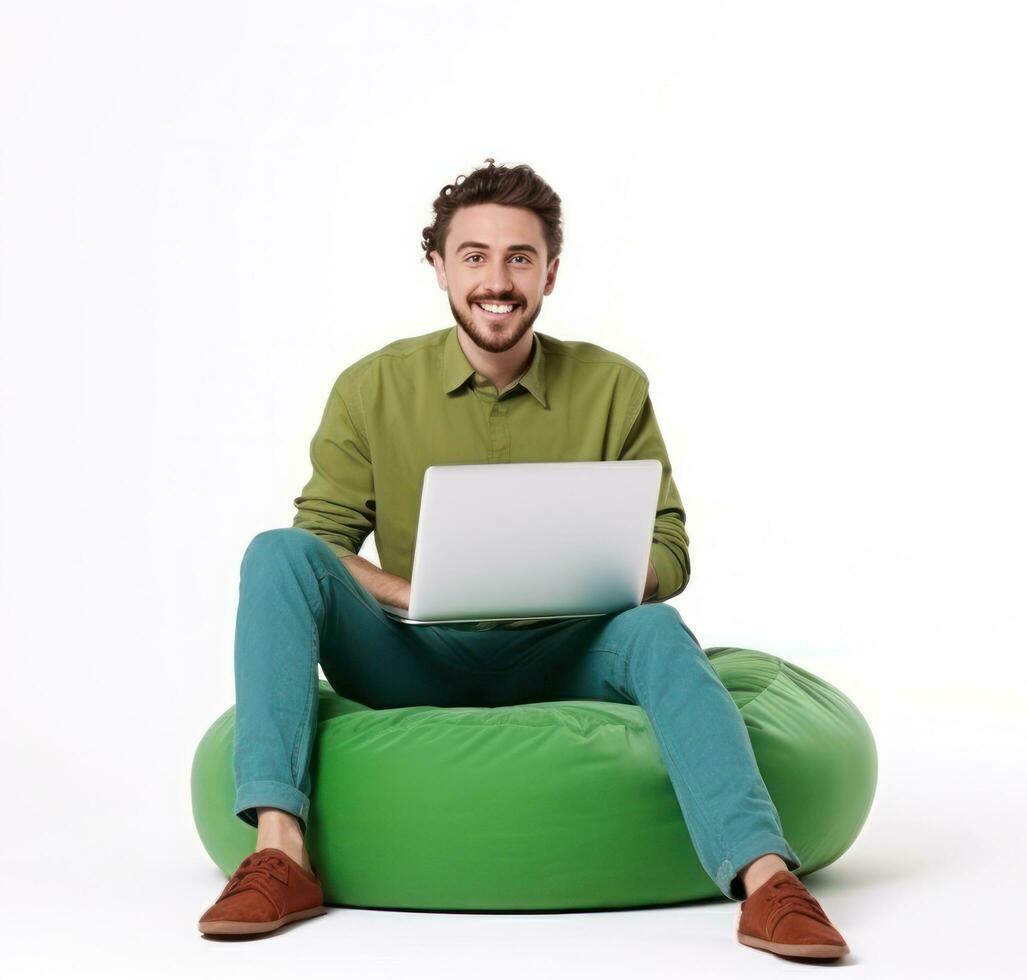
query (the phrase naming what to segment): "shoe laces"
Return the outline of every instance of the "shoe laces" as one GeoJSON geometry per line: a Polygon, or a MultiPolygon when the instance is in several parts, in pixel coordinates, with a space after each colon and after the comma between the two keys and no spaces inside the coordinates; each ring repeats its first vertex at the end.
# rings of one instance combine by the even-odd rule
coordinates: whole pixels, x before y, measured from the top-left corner
{"type": "Polygon", "coordinates": [[[772,892],[770,897],[773,908],[768,918],[767,927],[768,934],[772,934],[774,928],[783,916],[794,911],[805,915],[833,929],[833,925],[818,902],[802,883],[788,879],[783,879],[771,884],[772,892]]]}
{"type": "Polygon", "coordinates": [[[246,858],[240,865],[227,884],[219,900],[245,890],[255,890],[267,898],[275,910],[280,913],[280,901],[273,884],[274,879],[286,885],[289,871],[287,863],[280,857],[271,853],[257,853],[246,858]]]}

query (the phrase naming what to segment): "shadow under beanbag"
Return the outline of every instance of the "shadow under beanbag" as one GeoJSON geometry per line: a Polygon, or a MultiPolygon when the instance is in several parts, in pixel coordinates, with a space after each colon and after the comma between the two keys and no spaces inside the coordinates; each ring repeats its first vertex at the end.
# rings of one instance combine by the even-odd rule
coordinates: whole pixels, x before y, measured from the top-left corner
{"type": "MultiPolygon", "coordinates": [[[[639,706],[592,700],[555,701],[490,708],[424,706],[374,710],[340,696],[323,680],[319,686],[319,722],[311,759],[312,795],[306,842],[329,904],[376,908],[438,910],[554,910],[633,907],[723,896],[698,861],[647,716],[639,706]]],[[[856,706],[834,686],[789,662],[756,650],[714,646],[705,651],[744,719],[761,773],[780,815],[785,836],[802,861],[799,876],[832,863],[851,846],[867,818],[876,788],[877,758],[872,732],[856,706]]],[[[193,814],[202,844],[227,877],[255,847],[256,831],[234,814],[234,705],[209,727],[195,752],[191,776],[193,814]]]]}

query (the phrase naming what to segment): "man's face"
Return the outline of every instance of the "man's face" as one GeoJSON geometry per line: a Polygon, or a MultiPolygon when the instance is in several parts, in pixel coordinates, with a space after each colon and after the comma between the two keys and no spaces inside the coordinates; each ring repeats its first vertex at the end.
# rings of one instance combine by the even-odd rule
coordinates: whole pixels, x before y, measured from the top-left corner
{"type": "Polygon", "coordinates": [[[541,220],[529,209],[488,203],[461,207],[452,215],[443,258],[435,250],[431,254],[440,288],[447,290],[453,316],[480,349],[493,353],[501,353],[514,347],[531,327],[541,311],[542,298],[554,289],[559,257],[546,264],[547,252],[541,220]],[[514,305],[509,313],[492,313],[482,308],[481,304],[514,305]]]}

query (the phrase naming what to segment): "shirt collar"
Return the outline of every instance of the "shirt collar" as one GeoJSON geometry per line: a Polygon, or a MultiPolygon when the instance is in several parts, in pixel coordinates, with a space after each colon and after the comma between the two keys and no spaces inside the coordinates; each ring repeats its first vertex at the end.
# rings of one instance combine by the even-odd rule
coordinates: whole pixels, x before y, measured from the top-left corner
{"type": "MultiPolygon", "coordinates": [[[[445,341],[443,359],[443,391],[448,393],[460,387],[476,371],[467,359],[460,344],[455,324],[450,330],[445,341]]],[[[518,383],[528,390],[540,403],[543,407],[548,407],[546,397],[544,349],[539,336],[536,332],[533,336],[533,356],[525,373],[519,378],[518,383]]]]}

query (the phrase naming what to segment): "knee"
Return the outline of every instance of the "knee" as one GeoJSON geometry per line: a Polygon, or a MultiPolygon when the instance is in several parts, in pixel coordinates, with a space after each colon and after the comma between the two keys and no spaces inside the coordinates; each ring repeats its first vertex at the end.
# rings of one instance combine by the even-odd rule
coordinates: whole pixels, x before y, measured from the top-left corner
{"type": "Polygon", "coordinates": [[[678,612],[673,606],[661,602],[640,605],[620,614],[629,625],[639,630],[649,630],[662,632],[677,630],[684,626],[683,622],[678,612]]]}
{"type": "Polygon", "coordinates": [[[304,529],[292,527],[267,529],[255,535],[244,552],[242,563],[242,572],[252,566],[271,566],[284,563],[289,564],[296,559],[307,560],[319,547],[327,547],[312,533],[304,529]]]}
{"type": "Polygon", "coordinates": [[[683,648],[690,654],[706,659],[706,654],[694,634],[684,622],[676,608],[665,603],[653,603],[638,606],[620,615],[630,618],[628,623],[643,641],[635,645],[646,654],[659,656],[671,650],[676,657],[683,648]],[[661,641],[685,639],[683,646],[680,642],[669,644],[661,641]]]}
{"type": "Polygon", "coordinates": [[[690,641],[700,652],[704,652],[696,636],[684,621],[676,608],[663,602],[636,607],[640,610],[647,610],[647,621],[657,630],[673,632],[683,630],[690,641]]]}

